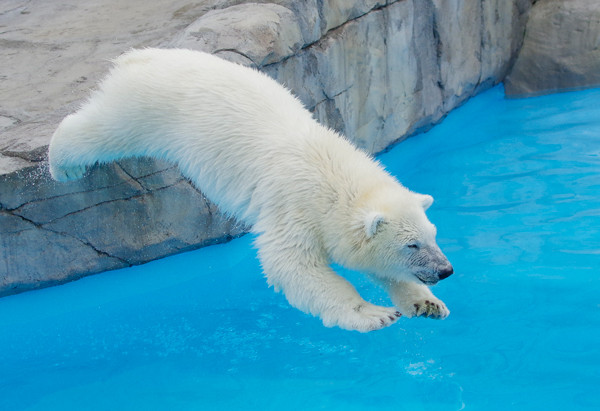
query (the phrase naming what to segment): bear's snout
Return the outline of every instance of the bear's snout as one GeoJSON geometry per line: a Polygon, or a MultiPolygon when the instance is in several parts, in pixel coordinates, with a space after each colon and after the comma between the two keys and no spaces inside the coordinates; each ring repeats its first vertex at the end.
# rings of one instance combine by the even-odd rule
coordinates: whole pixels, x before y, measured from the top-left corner
{"type": "Polygon", "coordinates": [[[438,277],[440,281],[448,277],[453,274],[453,267],[450,265],[447,266],[447,267],[439,271],[438,277]]]}

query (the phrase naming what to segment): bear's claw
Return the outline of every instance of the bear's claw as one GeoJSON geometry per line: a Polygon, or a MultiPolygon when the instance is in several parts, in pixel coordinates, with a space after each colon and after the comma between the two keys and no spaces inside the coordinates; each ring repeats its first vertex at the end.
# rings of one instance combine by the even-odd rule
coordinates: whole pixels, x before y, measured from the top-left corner
{"type": "Polygon", "coordinates": [[[441,301],[436,302],[432,302],[426,299],[423,303],[417,303],[413,304],[414,308],[414,316],[430,318],[435,319],[442,319],[447,317],[449,313],[448,309],[445,306],[441,301]]]}

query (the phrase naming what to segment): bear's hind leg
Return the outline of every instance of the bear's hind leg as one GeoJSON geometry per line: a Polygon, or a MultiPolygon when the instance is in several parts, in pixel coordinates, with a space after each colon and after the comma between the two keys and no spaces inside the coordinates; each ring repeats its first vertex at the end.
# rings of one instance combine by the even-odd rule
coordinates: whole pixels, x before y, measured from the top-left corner
{"type": "Polygon", "coordinates": [[[50,173],[55,180],[64,182],[79,179],[85,174],[88,165],[92,165],[95,161],[89,162],[90,154],[89,143],[85,141],[87,137],[85,127],[81,127],[83,122],[79,113],[75,113],[64,118],[53,135],[49,147],[49,152],[48,156],[50,173]],[[84,141],[88,147],[83,149],[84,141]]]}
{"type": "Polygon", "coordinates": [[[85,174],[87,167],[99,163],[107,163],[125,157],[132,157],[140,154],[137,139],[127,134],[127,130],[120,130],[118,122],[105,122],[107,117],[110,121],[110,116],[100,115],[94,105],[90,104],[76,112],[64,118],[53,135],[49,147],[48,157],[50,173],[56,181],[69,181],[79,179],[85,174]]]}

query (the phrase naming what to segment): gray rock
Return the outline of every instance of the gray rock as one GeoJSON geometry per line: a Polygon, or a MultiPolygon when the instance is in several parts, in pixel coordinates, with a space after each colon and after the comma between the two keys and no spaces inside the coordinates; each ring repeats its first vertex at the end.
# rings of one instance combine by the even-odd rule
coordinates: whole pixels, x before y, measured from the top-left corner
{"type": "Polygon", "coordinates": [[[459,104],[471,95],[479,83],[481,76],[482,15],[480,2],[434,0],[433,30],[437,44],[437,53],[439,61],[440,75],[440,84],[442,91],[443,104],[447,107],[443,111],[448,111],[459,104]],[[445,16],[454,16],[451,19],[445,16]]]}
{"type": "Polygon", "coordinates": [[[375,0],[331,0],[326,2],[322,2],[321,6],[322,24],[321,22],[322,34],[323,34],[348,22],[363,16],[377,8],[383,7],[394,2],[395,1],[375,0]]]}
{"type": "Polygon", "coordinates": [[[84,2],[77,0],[46,1],[32,2],[28,0],[2,0],[0,4],[0,62],[0,130],[2,137],[0,141],[0,174],[11,173],[35,164],[27,158],[26,153],[48,145],[51,135],[62,118],[77,108],[110,67],[110,59],[133,47],[159,46],[199,17],[213,8],[226,7],[230,2],[219,0],[205,0],[192,3],[187,0],[153,1],[139,0],[102,0],[91,2],[84,2]]]}
{"type": "Polygon", "coordinates": [[[70,214],[43,225],[42,228],[79,238],[94,249],[130,264],[138,264],[165,256],[211,244],[229,240],[245,232],[246,228],[222,216],[214,205],[208,202],[202,194],[192,188],[187,181],[181,180],[174,184],[154,191],[119,199],[98,203],[93,208],[70,214]],[[110,221],[110,224],[97,224],[101,221],[110,221]]]}
{"type": "Polygon", "coordinates": [[[526,6],[520,1],[491,0],[486,2],[468,1],[402,1],[380,8],[375,7],[365,14],[330,31],[322,39],[285,60],[262,68],[266,72],[289,87],[313,111],[318,120],[345,134],[360,147],[372,153],[378,152],[416,132],[430,127],[438,122],[450,111],[478,92],[502,81],[520,43],[524,31],[526,6]]]}
{"type": "Polygon", "coordinates": [[[96,250],[76,237],[42,228],[7,212],[0,210],[0,296],[8,295],[23,291],[71,281],[85,275],[118,268],[125,267],[127,263],[96,250]]]}
{"type": "Polygon", "coordinates": [[[482,39],[481,50],[482,72],[480,83],[484,85],[499,78],[504,78],[512,66],[517,55],[522,45],[526,24],[528,11],[531,7],[531,0],[523,0],[511,2],[498,0],[492,1],[483,1],[482,6],[483,17],[482,24],[482,39]],[[511,56],[508,60],[505,56],[511,56]]]}
{"type": "Polygon", "coordinates": [[[57,183],[49,178],[45,162],[48,142],[59,121],[78,107],[110,66],[109,59],[132,47],[160,46],[204,14],[215,8],[226,7],[235,2],[214,0],[191,3],[184,0],[161,2],[104,0],[92,3],[73,0],[30,3],[25,0],[7,0],[0,3],[0,61],[0,186],[0,295],[61,283],[86,275],[154,259],[180,251],[230,239],[245,231],[222,215],[184,180],[173,165],[145,159],[135,159],[93,169],[83,180],[67,184],[57,183]],[[144,222],[149,215],[155,220],[152,224],[144,222]],[[105,247],[112,237],[113,247],[105,247]]]}
{"type": "Polygon", "coordinates": [[[229,7],[225,9],[208,12],[189,26],[168,45],[172,47],[200,50],[216,54],[223,52],[233,53],[235,55],[228,54],[229,59],[242,64],[247,64],[248,60],[258,67],[281,60],[294,54],[304,44],[300,27],[295,14],[285,7],[275,4],[263,4],[249,3],[229,7]]]}
{"type": "Polygon", "coordinates": [[[536,95],[560,91],[600,86],[600,3],[596,0],[546,0],[537,2],[531,10],[524,43],[512,70],[505,82],[506,94],[513,96],[536,95]]]}
{"type": "Polygon", "coordinates": [[[84,179],[67,184],[52,182],[46,169],[45,152],[53,131],[65,115],[76,110],[108,68],[109,61],[131,47],[159,46],[184,47],[207,51],[236,62],[257,67],[292,89],[321,122],[340,131],[372,154],[440,121],[446,113],[478,92],[501,81],[519,49],[530,0],[366,0],[263,0],[253,3],[240,0],[208,0],[190,3],[185,0],[161,2],[103,0],[88,4],[74,0],[39,2],[34,5],[25,0],[7,0],[0,5],[0,59],[7,63],[0,66],[0,260],[0,295],[67,281],[88,274],[145,262],[178,252],[230,239],[248,230],[225,217],[170,164],[148,159],[130,159],[109,165],[93,167],[84,179]]]}
{"type": "MultiPolygon", "coordinates": [[[[125,161],[120,164],[94,167],[84,179],[68,183],[57,183],[51,180],[47,172],[35,166],[22,170],[20,176],[8,175],[18,181],[24,181],[22,194],[3,191],[0,198],[10,200],[0,206],[0,296],[33,288],[56,284],[75,279],[85,275],[145,262],[179,252],[229,240],[246,232],[247,228],[224,216],[200,193],[191,186],[172,165],[146,159],[125,161]]],[[[1,189],[20,187],[15,181],[10,182],[0,181],[1,189]]]]}

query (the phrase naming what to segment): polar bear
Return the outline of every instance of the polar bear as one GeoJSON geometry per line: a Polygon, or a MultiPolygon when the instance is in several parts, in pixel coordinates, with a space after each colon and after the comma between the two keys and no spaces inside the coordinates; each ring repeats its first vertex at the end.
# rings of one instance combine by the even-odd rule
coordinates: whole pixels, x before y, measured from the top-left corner
{"type": "Polygon", "coordinates": [[[75,113],[65,117],[53,135],[49,148],[49,165],[52,178],[62,181],[82,178],[88,166],[134,156],[148,156],[175,162],[186,177],[222,210],[252,227],[261,264],[269,285],[283,292],[291,305],[321,318],[323,325],[364,332],[382,328],[395,322],[402,315],[444,318],[450,313],[444,304],[427,288],[453,273],[452,267],[435,242],[436,230],[424,213],[432,203],[432,197],[409,191],[372,159],[337,133],[319,124],[288,90],[263,73],[202,52],[180,49],[144,49],[130,51],[115,60],[113,68],[87,102],[75,113]],[[396,307],[381,307],[365,301],[350,283],[331,269],[331,263],[362,271],[384,286],[396,307]]]}

